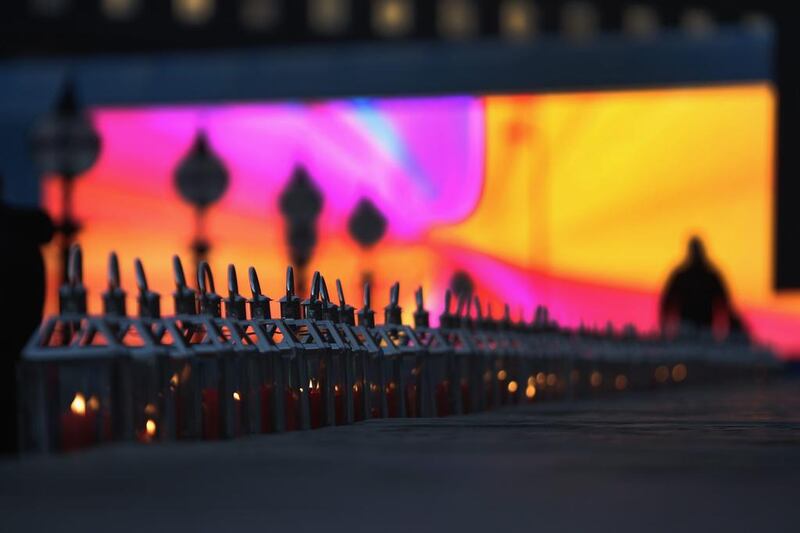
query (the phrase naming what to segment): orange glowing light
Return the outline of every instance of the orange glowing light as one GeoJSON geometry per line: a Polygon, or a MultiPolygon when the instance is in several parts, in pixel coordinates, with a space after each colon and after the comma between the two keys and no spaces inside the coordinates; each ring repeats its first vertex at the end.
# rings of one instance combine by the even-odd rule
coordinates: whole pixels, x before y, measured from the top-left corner
{"type": "Polygon", "coordinates": [[[525,394],[528,399],[533,399],[535,396],[537,391],[535,385],[534,385],[529,382],[528,386],[526,388],[525,394]]]}
{"type": "Polygon", "coordinates": [[[497,374],[497,379],[500,381],[504,381],[507,377],[507,372],[504,370],[499,370],[497,374]]]}
{"type": "Polygon", "coordinates": [[[145,428],[147,436],[152,438],[156,435],[157,427],[157,426],[156,422],[152,419],[148,419],[146,422],[145,428]]]}
{"type": "Polygon", "coordinates": [[[681,362],[673,367],[672,372],[672,379],[677,383],[679,383],[686,379],[688,372],[686,365],[681,362]]]}
{"type": "Polygon", "coordinates": [[[100,402],[97,396],[96,395],[92,395],[89,399],[87,405],[90,410],[95,412],[99,411],[100,407],[100,402]]]}
{"type": "Polygon", "coordinates": [[[543,372],[538,372],[536,376],[536,384],[540,386],[544,386],[546,383],[546,374],[543,372]]]}
{"type": "Polygon", "coordinates": [[[234,391],[232,394],[234,400],[236,401],[240,401],[241,399],[240,393],[238,391],[234,391]]]}
{"type": "Polygon", "coordinates": [[[72,413],[82,416],[86,414],[86,401],[84,395],[81,393],[76,393],[70,405],[70,409],[72,413]]]}
{"type": "Polygon", "coordinates": [[[514,394],[517,392],[518,388],[518,384],[517,382],[512,380],[508,384],[507,389],[509,393],[514,394]]]}

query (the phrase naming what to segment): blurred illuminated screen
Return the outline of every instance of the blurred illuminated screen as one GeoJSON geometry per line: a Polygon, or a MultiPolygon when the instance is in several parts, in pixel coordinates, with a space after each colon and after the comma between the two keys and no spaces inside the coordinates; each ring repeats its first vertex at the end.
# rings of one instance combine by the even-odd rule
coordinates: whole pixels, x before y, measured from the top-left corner
{"type": "MultiPolygon", "coordinates": [[[[207,132],[212,146],[228,167],[232,181],[224,198],[209,211],[207,226],[212,245],[210,263],[220,278],[229,262],[237,265],[241,278],[249,265],[257,266],[265,293],[280,297],[288,258],[284,224],[276,201],[297,163],[304,165],[326,198],[319,222],[319,240],[308,271],[321,270],[329,279],[342,278],[350,303],[360,303],[362,274],[369,271],[375,284],[374,306],[384,306],[390,283],[399,279],[405,320],[411,320],[414,288],[421,283],[434,316],[441,311],[443,295],[455,272],[466,272],[483,302],[492,302],[496,317],[506,301],[517,318],[521,310],[529,320],[537,304],[547,304],[554,318],[566,325],[634,324],[643,331],[657,328],[659,294],[671,269],[682,260],[689,236],[701,235],[751,333],[789,353],[800,349],[800,298],[772,291],[775,93],[767,83],[742,86],[506,96],[354,99],[308,102],[94,109],[93,116],[104,143],[97,165],[76,183],[76,213],[85,226],[79,238],[85,249],[85,278],[91,291],[90,308],[98,311],[106,277],[106,253],[116,249],[124,266],[123,281],[133,294],[132,260],[141,256],[153,288],[164,295],[164,311],[171,311],[171,254],[178,252],[189,262],[194,225],[193,212],[174,191],[173,172],[200,127],[207,132]],[[387,236],[373,248],[363,252],[348,234],[346,220],[361,197],[371,198],[388,220],[387,236]]],[[[48,253],[50,277],[48,311],[55,310],[56,253],[48,253]]],[[[59,184],[47,181],[45,203],[57,215],[59,184]]]]}

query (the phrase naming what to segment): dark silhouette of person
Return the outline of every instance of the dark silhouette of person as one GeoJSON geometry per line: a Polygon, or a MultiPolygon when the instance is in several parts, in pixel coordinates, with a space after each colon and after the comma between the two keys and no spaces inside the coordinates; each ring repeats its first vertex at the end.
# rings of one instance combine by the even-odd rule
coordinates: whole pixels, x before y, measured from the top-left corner
{"type": "Polygon", "coordinates": [[[45,269],[40,247],[52,239],[54,228],[52,221],[41,209],[13,207],[6,204],[3,198],[3,181],[0,175],[0,223],[2,227],[2,258],[5,273],[3,289],[6,309],[11,318],[4,331],[8,351],[4,351],[0,360],[0,404],[11,417],[0,440],[0,453],[15,453],[17,446],[17,402],[18,398],[16,370],[23,348],[41,321],[45,296],[45,269]]]}
{"type": "Polygon", "coordinates": [[[686,259],[671,274],[665,286],[660,303],[660,319],[662,331],[669,336],[673,336],[682,330],[689,329],[704,331],[713,331],[719,337],[727,337],[731,331],[736,330],[740,332],[745,329],[738,314],[733,310],[726,285],[722,276],[714,265],[708,260],[703,243],[698,237],[692,237],[689,242],[686,259]]]}

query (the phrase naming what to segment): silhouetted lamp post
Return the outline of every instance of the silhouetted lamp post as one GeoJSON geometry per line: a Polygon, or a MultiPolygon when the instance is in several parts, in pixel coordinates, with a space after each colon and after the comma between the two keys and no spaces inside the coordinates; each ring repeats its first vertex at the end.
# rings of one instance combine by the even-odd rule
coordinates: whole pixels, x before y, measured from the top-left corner
{"type": "Polygon", "coordinates": [[[304,294],[306,289],[305,284],[305,268],[309,262],[317,241],[317,219],[322,209],[324,198],[304,167],[298,165],[294,170],[289,182],[281,194],[279,200],[280,210],[286,220],[287,242],[289,246],[290,259],[297,272],[298,293],[304,294]]]}
{"type": "MultiPolygon", "coordinates": [[[[348,220],[348,230],[350,234],[363,250],[367,251],[380,241],[386,232],[387,222],[386,218],[372,201],[366,198],[362,198],[355,207],[348,220]]],[[[362,275],[362,285],[373,282],[371,273],[367,270],[363,270],[362,275]]]]}
{"type": "Polygon", "coordinates": [[[219,200],[226,191],[229,182],[228,173],[221,159],[212,151],[205,133],[200,131],[196,136],[192,146],[175,170],[175,186],[184,200],[195,207],[196,222],[194,239],[191,246],[196,264],[207,259],[210,245],[206,237],[204,224],[206,211],[208,207],[219,200]]]}
{"type": "Polygon", "coordinates": [[[80,228],[79,222],[73,217],[73,188],[75,179],[90,168],[96,162],[100,149],[100,139],[89,118],[77,101],[73,84],[68,82],[64,87],[54,111],[43,119],[34,129],[32,137],[32,154],[37,165],[44,174],[57,174],[62,181],[62,210],[61,219],[57,224],[55,230],[61,236],[61,281],[66,283],[69,252],[71,246],[80,228]]]}

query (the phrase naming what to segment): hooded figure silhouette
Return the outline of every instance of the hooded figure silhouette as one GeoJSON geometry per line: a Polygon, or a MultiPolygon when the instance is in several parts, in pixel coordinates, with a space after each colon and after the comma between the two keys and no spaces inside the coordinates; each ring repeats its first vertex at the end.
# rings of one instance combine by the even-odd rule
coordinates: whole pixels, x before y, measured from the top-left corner
{"type": "Polygon", "coordinates": [[[673,336],[686,327],[697,330],[713,330],[718,337],[726,337],[732,329],[741,329],[742,327],[737,314],[733,310],[725,283],[721,275],[708,259],[702,241],[697,237],[692,237],[689,242],[686,259],[671,274],[662,293],[660,308],[660,319],[662,331],[668,335],[673,336]]]}

